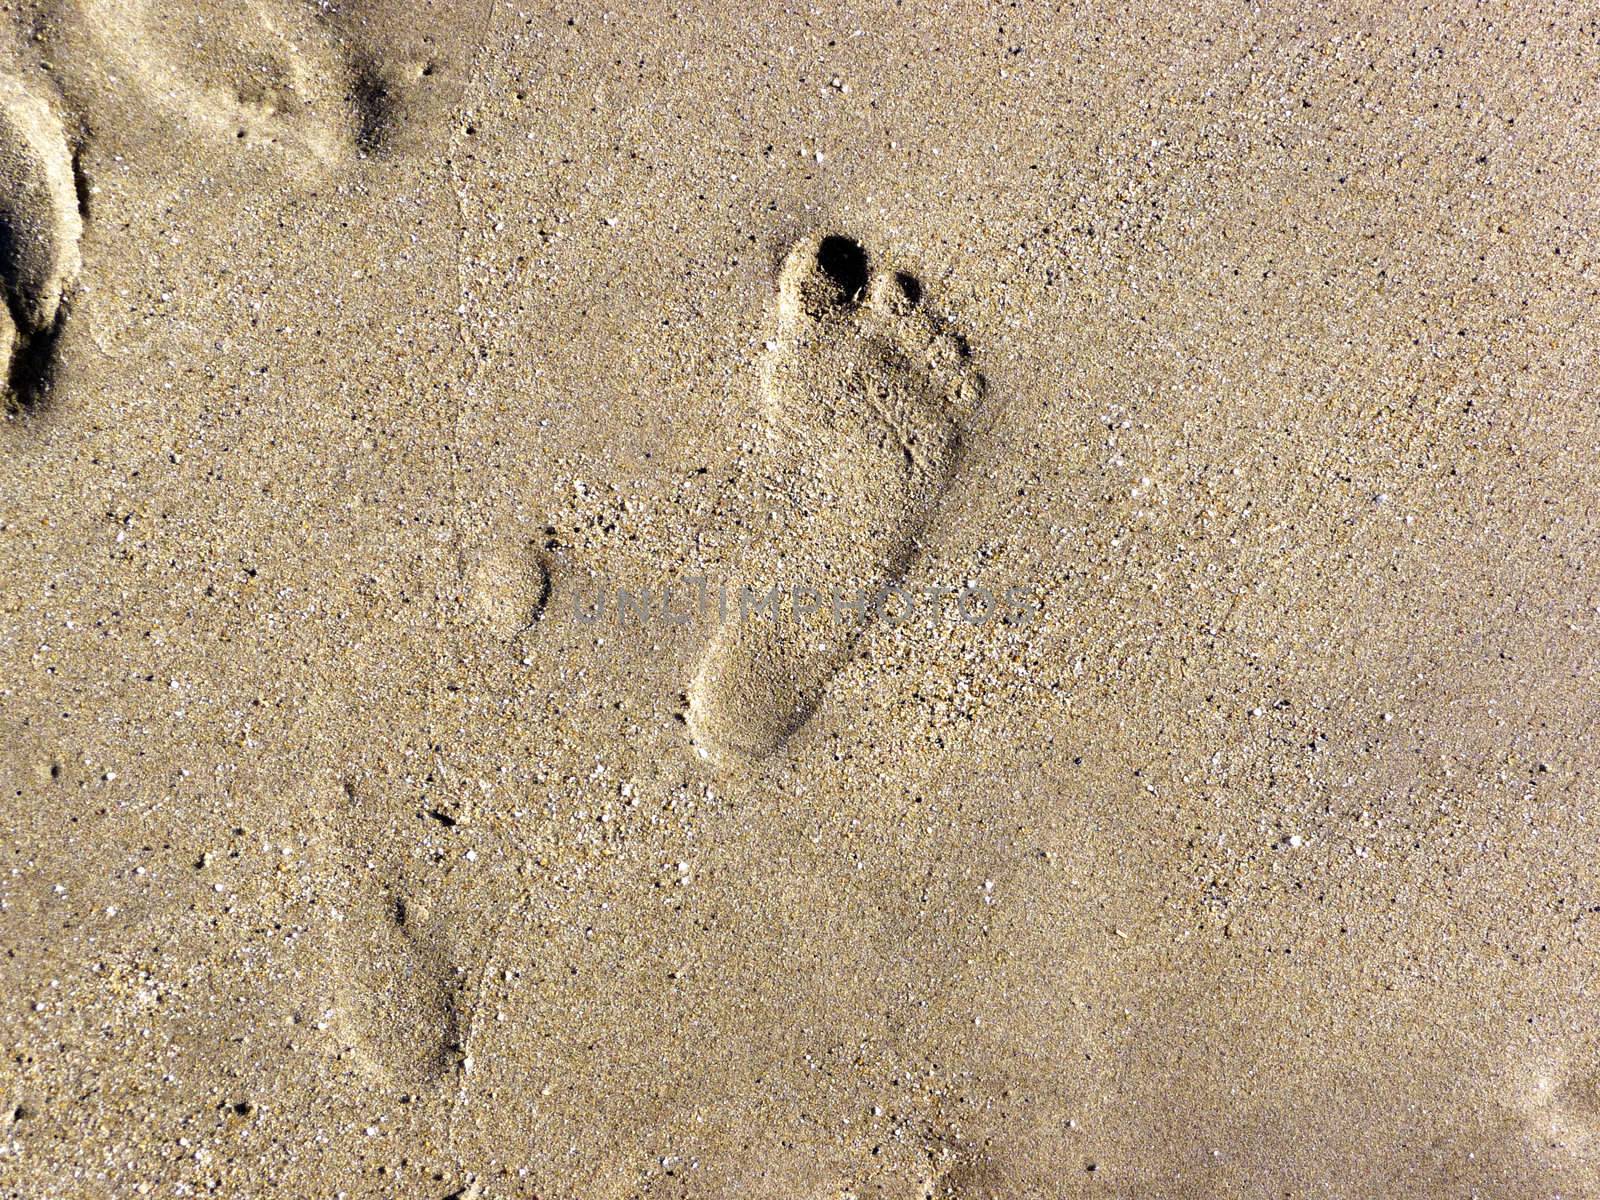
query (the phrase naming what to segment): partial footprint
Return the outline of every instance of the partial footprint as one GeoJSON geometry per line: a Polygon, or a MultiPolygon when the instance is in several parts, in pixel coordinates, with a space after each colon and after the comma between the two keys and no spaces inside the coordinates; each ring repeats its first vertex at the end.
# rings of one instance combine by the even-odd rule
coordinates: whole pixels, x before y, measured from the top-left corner
{"type": "Polygon", "coordinates": [[[536,547],[512,539],[466,555],[463,566],[467,611],[497,639],[504,641],[530,629],[544,612],[551,590],[551,577],[548,565],[536,547]]]}
{"type": "Polygon", "coordinates": [[[272,0],[237,0],[225,5],[151,3],[147,0],[65,0],[60,31],[69,68],[82,69],[91,63],[122,91],[132,91],[150,107],[223,144],[277,144],[302,160],[331,161],[353,146],[359,123],[351,118],[352,76],[329,28],[313,6],[272,0]]]}
{"type": "Polygon", "coordinates": [[[132,92],[146,108],[218,147],[265,147],[283,150],[289,162],[305,166],[329,165],[386,151],[398,141],[421,145],[424,124],[438,128],[463,71],[462,35],[436,13],[361,2],[331,6],[292,0],[234,0],[222,5],[143,0],[60,0],[61,20],[51,27],[55,54],[101,122],[129,115],[121,97],[132,92]],[[108,84],[118,97],[116,114],[102,111],[108,84]]]}
{"type": "Polygon", "coordinates": [[[860,244],[843,236],[804,241],[789,254],[780,276],[778,337],[762,387],[769,446],[766,486],[778,501],[770,536],[761,535],[739,563],[739,578],[761,593],[776,584],[797,600],[775,617],[749,612],[730,599],[726,619],[707,650],[689,691],[689,726],[698,749],[717,761],[765,756],[775,751],[809,719],[873,615],[850,602],[899,581],[915,553],[918,538],[954,474],[967,431],[986,389],[964,341],[928,310],[919,281],[875,262],[860,244]]]}
{"type": "Polygon", "coordinates": [[[0,274],[5,290],[5,310],[0,315],[0,354],[5,362],[6,408],[13,410],[32,405],[47,378],[64,313],[64,301],[79,275],[82,226],[71,153],[62,124],[49,104],[10,76],[0,74],[0,274]]]}

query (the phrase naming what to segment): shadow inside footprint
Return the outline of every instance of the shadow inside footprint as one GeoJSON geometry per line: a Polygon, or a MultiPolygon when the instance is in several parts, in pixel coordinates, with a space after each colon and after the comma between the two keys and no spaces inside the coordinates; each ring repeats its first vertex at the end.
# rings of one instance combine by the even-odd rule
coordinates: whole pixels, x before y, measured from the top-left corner
{"type": "Polygon", "coordinates": [[[836,286],[845,298],[854,300],[863,292],[868,280],[868,262],[864,248],[852,239],[835,235],[831,235],[822,239],[816,250],[816,269],[836,286]]]}
{"type": "Polygon", "coordinates": [[[860,243],[839,234],[804,241],[788,255],[780,276],[777,336],[762,385],[767,439],[765,491],[783,498],[776,537],[748,548],[740,563],[749,584],[807,600],[773,612],[732,609],[705,653],[689,691],[688,723],[698,751],[719,763],[773,754],[810,718],[873,616],[873,605],[857,603],[901,579],[930,516],[954,476],[964,439],[986,389],[965,342],[928,309],[921,283],[908,272],[882,269],[860,243]]]}

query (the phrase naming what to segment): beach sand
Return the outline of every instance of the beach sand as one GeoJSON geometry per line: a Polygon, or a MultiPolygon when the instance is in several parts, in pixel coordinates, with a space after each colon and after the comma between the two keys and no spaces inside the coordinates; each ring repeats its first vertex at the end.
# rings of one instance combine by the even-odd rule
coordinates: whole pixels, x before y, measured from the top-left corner
{"type": "Polygon", "coordinates": [[[0,66],[0,213],[8,415],[0,427],[0,1195],[8,1197],[847,1198],[1600,1197],[1600,870],[1595,855],[1600,233],[1600,56],[1581,6],[839,4],[574,6],[274,0],[28,0],[8,7],[0,66]]]}

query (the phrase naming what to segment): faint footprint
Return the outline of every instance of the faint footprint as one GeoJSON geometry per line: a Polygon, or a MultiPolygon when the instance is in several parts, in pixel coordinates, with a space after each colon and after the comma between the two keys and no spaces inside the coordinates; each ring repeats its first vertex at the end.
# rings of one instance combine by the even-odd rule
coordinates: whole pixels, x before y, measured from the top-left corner
{"type": "MultiPolygon", "coordinates": [[[[336,935],[335,998],[338,1028],[354,1047],[364,1064],[390,1084],[418,1091],[454,1073],[462,1060],[461,973],[453,968],[427,907],[400,887],[372,885],[371,866],[360,853],[348,852],[335,880],[344,893],[336,935]]],[[[351,815],[336,811],[327,815],[329,822],[351,815]]],[[[354,788],[345,787],[346,801],[355,802],[354,788]]]]}
{"type": "Polygon", "coordinates": [[[1530,1128],[1541,1140],[1563,1149],[1585,1161],[1600,1160],[1600,1058],[1588,1047],[1557,1062],[1546,1062],[1541,1069],[1527,1068],[1525,1087],[1522,1098],[1524,1112],[1530,1128]]]}
{"type": "Polygon", "coordinates": [[[154,109],[219,142],[234,144],[277,144],[304,158],[326,161],[337,157],[354,142],[357,123],[351,118],[352,78],[329,28],[312,6],[261,0],[237,0],[225,5],[153,3],[148,0],[64,0],[59,35],[65,40],[60,51],[81,62],[91,62],[154,109]]]}
{"type": "Polygon", "coordinates": [[[0,351],[5,363],[7,409],[27,408],[36,400],[47,379],[65,312],[65,301],[80,272],[81,221],[72,156],[62,124],[48,103],[8,75],[0,75],[0,274],[5,288],[5,309],[0,314],[0,351]]]}
{"type": "Polygon", "coordinates": [[[426,929],[426,916],[400,895],[390,894],[345,914],[338,1002],[341,1025],[367,1063],[394,1085],[420,1089],[453,1073],[460,1061],[459,981],[426,929]]]}
{"type": "Polygon", "coordinates": [[[509,542],[468,554],[462,568],[466,589],[465,600],[469,613],[499,640],[508,640],[532,627],[544,612],[551,591],[551,577],[548,564],[535,547],[509,542]]]}
{"type": "Polygon", "coordinates": [[[769,448],[766,485],[780,505],[770,539],[761,536],[740,563],[740,579],[763,593],[775,583],[819,606],[810,616],[740,616],[733,601],[690,686],[688,721],[697,748],[716,761],[764,756],[776,750],[809,719],[872,615],[831,601],[835,591],[847,599],[892,584],[904,574],[926,523],[954,474],[965,436],[986,388],[964,341],[927,309],[918,280],[875,263],[860,244],[843,236],[829,236],[797,245],[783,264],[779,285],[778,334],[762,387],[769,448]]]}
{"type": "Polygon", "coordinates": [[[147,107],[219,146],[277,147],[302,164],[330,164],[386,151],[397,137],[417,141],[411,125],[425,119],[437,125],[451,90],[438,87],[442,63],[448,62],[456,79],[463,54],[433,27],[439,23],[401,5],[317,5],[284,0],[233,0],[223,5],[144,0],[59,0],[61,19],[51,34],[61,42],[55,51],[89,96],[100,94],[107,78],[118,90],[135,92],[147,107]]]}

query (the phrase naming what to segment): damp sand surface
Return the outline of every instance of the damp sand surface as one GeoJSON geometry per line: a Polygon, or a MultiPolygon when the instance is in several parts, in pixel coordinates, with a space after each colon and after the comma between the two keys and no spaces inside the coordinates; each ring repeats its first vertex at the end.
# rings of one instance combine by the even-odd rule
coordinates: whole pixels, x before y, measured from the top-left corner
{"type": "Polygon", "coordinates": [[[861,6],[835,11],[688,5],[554,12],[505,4],[65,1],[13,5],[0,40],[0,1043],[0,1195],[505,1198],[1578,1197],[1600,1194],[1600,1028],[1591,949],[1600,894],[1589,808],[1596,768],[1595,269],[1600,257],[1596,61],[1581,13],[1468,7],[861,6]]]}

